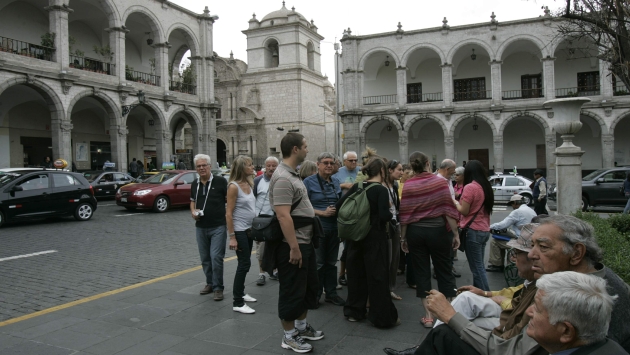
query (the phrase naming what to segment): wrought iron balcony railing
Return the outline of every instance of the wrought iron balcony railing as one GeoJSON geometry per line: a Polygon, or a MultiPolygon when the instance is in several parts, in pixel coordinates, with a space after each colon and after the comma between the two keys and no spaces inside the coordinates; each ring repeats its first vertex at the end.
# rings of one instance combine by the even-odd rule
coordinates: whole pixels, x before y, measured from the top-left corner
{"type": "Polygon", "coordinates": [[[363,97],[363,104],[366,105],[387,104],[397,103],[397,97],[396,93],[391,95],[385,95],[373,96],[363,97]]]}
{"type": "Polygon", "coordinates": [[[55,48],[43,46],[22,41],[5,37],[0,36],[0,51],[39,59],[49,61],[53,61],[53,55],[55,51],[55,48]]]}
{"type": "Polygon", "coordinates": [[[70,55],[70,62],[69,64],[70,68],[74,68],[82,70],[87,71],[110,75],[114,75],[114,64],[109,63],[100,61],[95,59],[84,57],[79,57],[74,55],[70,55]]]}
{"type": "Polygon", "coordinates": [[[187,94],[196,95],[196,85],[192,84],[189,84],[178,81],[169,80],[169,90],[171,91],[185,93],[187,94]]]}

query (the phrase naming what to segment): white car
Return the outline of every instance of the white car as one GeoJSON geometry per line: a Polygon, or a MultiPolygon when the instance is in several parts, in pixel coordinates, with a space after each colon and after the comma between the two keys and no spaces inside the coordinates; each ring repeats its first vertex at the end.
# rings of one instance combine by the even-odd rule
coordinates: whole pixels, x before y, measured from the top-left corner
{"type": "Polygon", "coordinates": [[[489,180],[494,192],[494,197],[495,203],[500,203],[507,204],[512,196],[515,194],[519,194],[523,196],[524,202],[528,205],[533,204],[533,194],[530,185],[534,182],[520,175],[508,174],[496,174],[489,177],[489,180]]]}

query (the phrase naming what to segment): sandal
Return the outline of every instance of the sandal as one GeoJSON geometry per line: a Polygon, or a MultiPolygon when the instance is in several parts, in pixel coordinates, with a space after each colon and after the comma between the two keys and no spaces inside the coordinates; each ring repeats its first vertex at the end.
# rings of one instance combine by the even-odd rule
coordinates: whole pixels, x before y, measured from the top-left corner
{"type": "Polygon", "coordinates": [[[394,300],[402,300],[402,297],[399,296],[393,292],[390,292],[391,298],[394,300]]]}
{"type": "Polygon", "coordinates": [[[423,317],[421,320],[421,322],[425,328],[433,328],[433,321],[435,321],[431,318],[427,318],[423,317]]]}

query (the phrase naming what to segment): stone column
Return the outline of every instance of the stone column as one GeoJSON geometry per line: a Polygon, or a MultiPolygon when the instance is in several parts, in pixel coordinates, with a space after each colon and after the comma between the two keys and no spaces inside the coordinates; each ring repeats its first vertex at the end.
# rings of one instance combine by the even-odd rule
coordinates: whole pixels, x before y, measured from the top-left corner
{"type": "Polygon", "coordinates": [[[169,92],[169,60],[168,56],[171,45],[165,42],[166,43],[157,43],[153,44],[155,55],[155,72],[152,74],[160,77],[157,84],[163,88],[165,92],[169,92]]]}
{"type": "Polygon", "coordinates": [[[160,164],[164,162],[169,162],[171,159],[171,151],[172,153],[171,144],[171,140],[172,136],[171,136],[170,132],[156,128],[155,132],[156,146],[156,154],[160,164]]]}
{"type": "Polygon", "coordinates": [[[199,96],[206,102],[212,103],[215,101],[214,84],[214,65],[215,57],[208,57],[205,61],[205,82],[203,83],[204,87],[204,96],[199,96]]]}
{"type": "Polygon", "coordinates": [[[557,212],[560,214],[569,214],[581,209],[582,169],[581,157],[584,152],[572,142],[574,135],[582,126],[580,119],[580,112],[583,104],[591,101],[589,98],[566,98],[547,101],[543,104],[552,108],[554,113],[554,127],[556,131],[560,133],[563,140],[563,144],[555,150],[556,159],[557,203],[557,212]],[[562,179],[557,179],[558,176],[562,176],[562,179]]]}
{"type": "Polygon", "coordinates": [[[69,67],[69,44],[68,21],[68,14],[74,11],[66,5],[60,0],[50,0],[50,6],[43,8],[49,12],[49,32],[55,33],[55,38],[54,45],[56,49],[53,56],[53,61],[59,63],[60,69],[69,67]]]}
{"type": "Polygon", "coordinates": [[[442,90],[443,100],[444,106],[451,106],[453,101],[453,92],[452,64],[445,64],[441,65],[442,71],[442,90]]]}
{"type": "Polygon", "coordinates": [[[359,129],[360,115],[348,114],[350,115],[342,115],[341,119],[343,123],[344,133],[344,138],[343,142],[345,145],[345,151],[356,151],[360,157],[362,148],[361,146],[360,133],[359,129]]]}
{"type": "Polygon", "coordinates": [[[548,57],[540,60],[543,64],[543,75],[544,95],[547,100],[555,99],[555,78],[554,67],[555,57],[548,57]]]}
{"type": "Polygon", "coordinates": [[[448,159],[455,160],[454,140],[454,136],[446,136],[444,137],[445,151],[445,159],[448,159]]]}
{"type": "Polygon", "coordinates": [[[547,169],[546,174],[546,179],[549,184],[557,182],[556,177],[556,159],[555,155],[556,145],[556,134],[554,133],[545,135],[546,159],[546,165],[547,169]]]}
{"type": "Polygon", "coordinates": [[[408,138],[405,131],[400,131],[398,140],[399,146],[400,163],[404,164],[408,162],[409,155],[408,148],[408,138]]]}
{"type": "Polygon", "coordinates": [[[397,102],[400,109],[405,106],[407,102],[406,85],[406,72],[407,68],[403,67],[396,68],[397,86],[397,102]]]}
{"type": "Polygon", "coordinates": [[[73,125],[70,121],[57,119],[53,118],[51,121],[51,133],[53,152],[52,160],[61,159],[66,160],[69,164],[72,160],[71,133],[73,125]]]}
{"type": "Polygon", "coordinates": [[[112,156],[112,160],[116,163],[116,167],[118,171],[127,172],[128,168],[127,159],[127,137],[129,132],[127,128],[123,126],[117,125],[110,125],[110,140],[112,156]]]}
{"type": "Polygon", "coordinates": [[[613,75],[610,71],[610,63],[599,59],[600,83],[600,93],[604,100],[610,100],[613,98],[614,90],[612,83],[612,79],[613,75]]]}
{"type": "Polygon", "coordinates": [[[106,31],[109,32],[109,42],[111,47],[114,54],[112,60],[112,64],[114,64],[113,73],[123,84],[126,79],[125,73],[126,57],[125,43],[126,35],[129,31],[125,28],[117,27],[106,28],[106,31]]]}
{"type": "Polygon", "coordinates": [[[502,97],[502,86],[501,71],[501,67],[502,61],[492,61],[488,63],[491,67],[492,101],[496,104],[500,104],[502,97]]]}
{"type": "Polygon", "coordinates": [[[504,169],[503,166],[504,162],[503,155],[503,136],[494,136],[493,139],[494,164],[494,172],[495,174],[499,173],[503,173],[504,169]]]}
{"type": "Polygon", "coordinates": [[[208,119],[208,142],[206,150],[208,155],[214,160],[212,161],[217,161],[217,137],[216,118],[216,114],[219,108],[213,108],[209,110],[208,119]]]}
{"type": "Polygon", "coordinates": [[[602,164],[603,164],[602,168],[614,168],[614,134],[601,134],[602,152],[602,164]]]}

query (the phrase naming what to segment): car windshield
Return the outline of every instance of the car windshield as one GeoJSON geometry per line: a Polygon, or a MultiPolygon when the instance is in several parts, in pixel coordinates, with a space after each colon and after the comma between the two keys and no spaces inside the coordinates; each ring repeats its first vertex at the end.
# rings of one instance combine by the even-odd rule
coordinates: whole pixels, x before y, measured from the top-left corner
{"type": "Polygon", "coordinates": [[[582,180],[585,181],[589,181],[593,179],[597,176],[603,173],[608,170],[602,169],[594,171],[593,172],[585,176],[582,180]]]}
{"type": "Polygon", "coordinates": [[[99,176],[101,172],[84,172],[83,175],[87,180],[91,183],[99,176]]]}
{"type": "Polygon", "coordinates": [[[22,173],[21,173],[20,173],[0,172],[0,187],[2,187],[6,185],[12,181],[22,176],[22,173]]]}
{"type": "Polygon", "coordinates": [[[174,178],[179,174],[177,173],[171,173],[165,172],[167,173],[162,173],[155,175],[147,180],[146,179],[145,183],[152,184],[168,184],[172,182],[174,178]]]}

